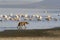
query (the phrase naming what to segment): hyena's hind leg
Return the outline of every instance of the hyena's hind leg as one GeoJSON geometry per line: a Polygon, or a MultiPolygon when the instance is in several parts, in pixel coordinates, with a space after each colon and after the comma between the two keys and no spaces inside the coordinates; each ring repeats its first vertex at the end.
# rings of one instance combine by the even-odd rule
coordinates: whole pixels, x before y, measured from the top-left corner
{"type": "Polygon", "coordinates": [[[23,30],[26,30],[27,27],[25,26],[23,26],[23,30]]]}

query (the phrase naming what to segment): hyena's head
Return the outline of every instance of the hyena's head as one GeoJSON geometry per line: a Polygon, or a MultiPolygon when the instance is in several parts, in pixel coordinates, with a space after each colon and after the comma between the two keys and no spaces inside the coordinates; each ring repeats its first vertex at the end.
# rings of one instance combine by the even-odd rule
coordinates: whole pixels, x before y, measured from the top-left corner
{"type": "Polygon", "coordinates": [[[24,23],[28,24],[30,23],[26,22],[24,23]]]}

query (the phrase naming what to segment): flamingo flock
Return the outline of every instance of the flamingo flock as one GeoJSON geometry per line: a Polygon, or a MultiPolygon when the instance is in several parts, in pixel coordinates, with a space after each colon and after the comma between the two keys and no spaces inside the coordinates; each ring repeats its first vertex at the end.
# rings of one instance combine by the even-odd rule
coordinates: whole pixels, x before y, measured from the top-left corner
{"type": "MultiPolygon", "coordinates": [[[[44,17],[40,15],[36,14],[34,15],[22,14],[17,14],[15,15],[12,14],[8,15],[0,15],[0,21],[8,20],[15,21],[19,21],[23,19],[24,20],[28,20],[32,21],[33,20],[42,21],[43,19],[43,18],[48,21],[52,20],[53,19],[56,21],[59,19],[57,18],[52,18],[50,15],[48,15],[44,17]]],[[[59,16],[58,14],[57,16],[59,16]]]]}

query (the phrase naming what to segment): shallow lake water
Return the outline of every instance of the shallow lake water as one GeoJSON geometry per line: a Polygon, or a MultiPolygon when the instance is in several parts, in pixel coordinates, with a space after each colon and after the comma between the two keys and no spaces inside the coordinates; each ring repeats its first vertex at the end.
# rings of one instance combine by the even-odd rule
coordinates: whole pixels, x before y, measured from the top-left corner
{"type": "MultiPolygon", "coordinates": [[[[45,10],[46,9],[23,9],[15,8],[11,9],[13,8],[0,8],[0,14],[6,15],[13,14],[13,15],[18,14],[22,14],[20,13],[25,14],[30,14],[28,15],[38,14],[42,16],[45,16],[50,15],[52,17],[58,18],[58,21],[54,21],[53,19],[50,21],[43,20],[45,21],[41,20],[43,21],[38,21],[34,20],[32,21],[28,21],[29,23],[30,24],[26,25],[26,29],[47,29],[56,27],[60,27],[60,16],[58,16],[58,14],[60,11],[59,9],[47,9],[46,10],[48,10],[49,13],[46,13],[45,10]],[[44,12],[43,13],[43,11],[44,11],[44,12]]],[[[0,31],[3,30],[17,30],[17,26],[19,21],[3,21],[1,22],[0,20],[0,31]]],[[[44,20],[44,17],[43,18],[44,20]]]]}

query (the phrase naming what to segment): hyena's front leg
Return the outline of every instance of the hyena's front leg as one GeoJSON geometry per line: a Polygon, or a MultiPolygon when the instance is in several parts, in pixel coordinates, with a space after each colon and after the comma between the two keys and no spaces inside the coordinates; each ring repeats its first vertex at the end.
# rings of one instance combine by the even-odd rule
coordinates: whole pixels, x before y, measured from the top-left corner
{"type": "Polygon", "coordinates": [[[21,29],[22,31],[22,26],[18,26],[18,28],[17,26],[18,32],[22,32],[21,29]]]}
{"type": "Polygon", "coordinates": [[[20,30],[22,29],[22,26],[19,26],[17,27],[19,31],[20,30]]]}

